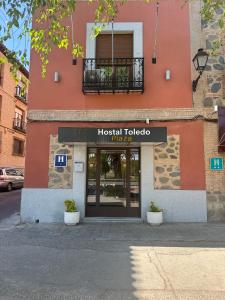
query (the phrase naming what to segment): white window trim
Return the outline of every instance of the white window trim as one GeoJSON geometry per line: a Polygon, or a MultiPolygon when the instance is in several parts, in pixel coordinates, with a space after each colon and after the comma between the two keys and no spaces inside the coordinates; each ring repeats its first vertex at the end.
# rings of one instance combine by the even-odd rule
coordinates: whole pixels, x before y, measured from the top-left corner
{"type": "MultiPolygon", "coordinates": [[[[117,33],[133,33],[133,57],[140,58],[144,57],[143,56],[143,23],[141,22],[114,22],[114,32],[117,33]]],[[[87,23],[86,38],[86,58],[95,58],[96,50],[96,38],[92,38],[92,29],[95,24],[96,23],[87,23]]],[[[112,29],[112,28],[111,24],[107,24],[102,31],[102,33],[111,33],[112,29]]]]}

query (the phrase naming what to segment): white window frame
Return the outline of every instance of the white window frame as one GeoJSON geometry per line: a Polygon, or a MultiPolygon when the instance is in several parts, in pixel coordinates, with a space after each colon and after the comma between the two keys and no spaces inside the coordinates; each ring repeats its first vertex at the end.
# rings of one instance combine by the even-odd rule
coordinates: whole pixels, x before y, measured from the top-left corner
{"type": "MultiPolygon", "coordinates": [[[[136,58],[142,58],[143,56],[143,23],[141,22],[114,22],[114,32],[115,34],[120,33],[133,33],[133,57],[136,58]]],[[[95,25],[95,23],[87,23],[86,38],[86,58],[95,58],[96,56],[96,38],[92,38],[92,29],[95,25]]],[[[102,33],[111,33],[112,31],[112,24],[110,23],[103,27],[102,33]]]]}

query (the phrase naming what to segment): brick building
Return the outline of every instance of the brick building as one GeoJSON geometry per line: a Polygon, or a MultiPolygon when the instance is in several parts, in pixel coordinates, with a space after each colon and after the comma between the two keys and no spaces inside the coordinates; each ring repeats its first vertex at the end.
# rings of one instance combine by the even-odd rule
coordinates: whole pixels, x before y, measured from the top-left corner
{"type": "Polygon", "coordinates": [[[160,1],[159,8],[156,3],[147,4],[142,1],[130,1],[120,9],[115,21],[105,26],[101,34],[95,39],[91,38],[91,31],[94,24],[94,8],[83,1],[79,1],[74,16],[77,41],[84,45],[86,58],[77,60],[77,65],[72,65],[69,51],[54,51],[51,56],[46,80],[42,81],[39,60],[35,53],[31,53],[31,69],[30,74],[32,83],[29,100],[29,115],[25,185],[22,195],[21,217],[23,221],[59,222],[63,220],[63,203],[66,198],[75,198],[82,217],[132,217],[144,219],[150,201],[154,201],[164,209],[165,220],[171,222],[183,221],[188,222],[225,221],[225,171],[210,171],[209,158],[223,156],[223,153],[218,154],[217,114],[215,106],[224,104],[224,53],[209,58],[207,67],[198,83],[197,91],[193,93],[192,82],[198,75],[193,66],[192,59],[200,48],[210,49],[219,32],[215,25],[202,22],[200,15],[200,0],[192,1],[181,9],[176,0],[160,1]]]}
{"type": "MultiPolygon", "coordinates": [[[[25,162],[26,127],[27,105],[27,90],[29,74],[27,70],[21,65],[21,66],[18,72],[18,82],[15,81],[10,71],[10,63],[0,64],[0,166],[12,166],[24,168],[25,162]]],[[[7,56],[8,50],[2,43],[0,46],[0,56],[7,56]]]]}

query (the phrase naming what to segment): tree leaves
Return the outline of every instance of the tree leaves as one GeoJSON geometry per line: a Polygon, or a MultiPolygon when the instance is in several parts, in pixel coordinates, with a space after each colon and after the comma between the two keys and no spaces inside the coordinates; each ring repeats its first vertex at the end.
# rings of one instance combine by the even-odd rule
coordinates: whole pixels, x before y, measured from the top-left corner
{"type": "MultiPolygon", "coordinates": [[[[22,40],[30,38],[31,42],[31,46],[39,56],[42,64],[42,76],[45,77],[50,54],[55,47],[61,49],[68,49],[71,41],[69,37],[70,30],[70,26],[66,26],[65,20],[69,18],[76,8],[76,0],[0,0],[0,10],[7,16],[7,20],[6,24],[1,24],[0,29],[1,35],[0,42],[5,42],[10,39],[14,39],[14,32],[20,28],[21,32],[17,38],[22,40]]],[[[95,21],[96,25],[93,29],[93,36],[96,37],[101,31],[104,25],[100,24],[106,24],[114,20],[121,6],[125,4],[128,0],[88,0],[90,5],[96,5],[95,16],[95,21]]],[[[203,4],[201,14],[206,21],[214,20],[219,14],[218,21],[218,25],[221,30],[224,30],[225,10],[225,0],[203,0],[203,4]]],[[[22,51],[15,50],[11,56],[10,54],[8,60],[12,65],[14,74],[18,68],[18,64],[16,58],[20,60],[25,66],[29,65],[26,45],[22,51]]],[[[72,41],[72,51],[71,55],[74,57],[83,57],[83,47],[74,41],[72,41]]],[[[141,0],[148,3],[157,0],[141,0]]]]}

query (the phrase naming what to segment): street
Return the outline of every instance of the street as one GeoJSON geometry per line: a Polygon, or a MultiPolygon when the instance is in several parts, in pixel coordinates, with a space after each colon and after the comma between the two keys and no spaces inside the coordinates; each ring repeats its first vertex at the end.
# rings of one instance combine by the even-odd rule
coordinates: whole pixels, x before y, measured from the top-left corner
{"type": "Polygon", "coordinates": [[[20,210],[21,191],[21,190],[22,189],[17,189],[19,190],[14,190],[10,192],[2,191],[0,191],[0,222],[5,219],[16,213],[18,213],[20,210]]]}
{"type": "Polygon", "coordinates": [[[15,226],[0,227],[0,300],[20,300],[24,299],[35,300],[45,299],[60,300],[149,300],[179,299],[196,300],[202,299],[221,300],[225,298],[225,224],[190,223],[164,224],[156,228],[143,223],[82,223],[77,226],[66,226],[62,224],[23,224],[15,226]]]}

